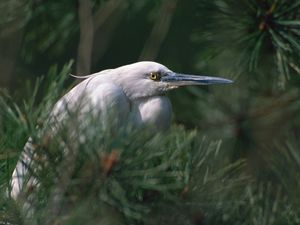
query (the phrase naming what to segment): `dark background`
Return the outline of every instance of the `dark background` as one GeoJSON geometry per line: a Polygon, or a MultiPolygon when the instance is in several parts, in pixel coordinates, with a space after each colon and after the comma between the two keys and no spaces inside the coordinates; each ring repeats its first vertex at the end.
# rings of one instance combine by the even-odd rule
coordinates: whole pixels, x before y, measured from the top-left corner
{"type": "MultiPolygon", "coordinates": [[[[243,1],[223,0],[214,1],[202,0],[106,0],[14,0],[1,0],[0,7],[0,86],[9,93],[17,104],[31,97],[31,87],[38,77],[47,75],[50,67],[56,65],[60,68],[73,59],[72,74],[85,75],[102,70],[144,60],[156,61],[177,72],[225,77],[235,81],[233,85],[208,87],[189,87],[169,93],[172,102],[174,114],[174,123],[182,125],[188,130],[196,129],[200,133],[214,139],[222,139],[222,151],[226,152],[228,159],[233,162],[239,159],[246,160],[245,172],[260,182],[269,182],[284,186],[284,190],[295,199],[300,198],[300,178],[299,174],[300,164],[299,136],[300,118],[299,86],[300,82],[300,2],[296,0],[283,1],[259,0],[247,0],[243,1]]],[[[67,78],[66,89],[75,82],[72,78],[67,78]]],[[[43,99],[42,90],[38,98],[43,99]]]]}

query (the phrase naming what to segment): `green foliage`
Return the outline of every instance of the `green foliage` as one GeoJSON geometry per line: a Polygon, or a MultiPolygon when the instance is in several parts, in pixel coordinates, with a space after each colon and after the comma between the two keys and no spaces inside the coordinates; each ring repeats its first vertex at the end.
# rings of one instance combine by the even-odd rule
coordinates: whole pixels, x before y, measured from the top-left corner
{"type": "MultiPolygon", "coordinates": [[[[55,135],[47,136],[46,118],[50,111],[50,105],[55,102],[70,68],[70,64],[64,67],[60,73],[54,68],[50,69],[47,83],[39,82],[34,89],[33,93],[38,93],[42,86],[44,98],[40,101],[35,101],[38,95],[34,94],[21,110],[17,105],[10,106],[6,97],[2,96],[1,118],[3,123],[1,155],[9,154],[13,145],[19,152],[29,134],[34,140],[34,162],[30,165],[29,176],[35,177],[39,185],[35,187],[29,187],[22,200],[30,205],[30,211],[35,210],[30,217],[21,203],[18,214],[14,202],[3,195],[2,211],[1,218],[13,222],[18,220],[16,216],[28,223],[38,223],[43,220],[50,224],[54,221],[65,224],[72,223],[80,223],[98,218],[99,214],[87,218],[85,212],[92,204],[94,209],[107,211],[107,216],[118,215],[118,222],[122,221],[130,223],[141,221],[147,222],[144,217],[159,205],[166,204],[177,204],[176,201],[186,198],[191,193],[196,192],[199,200],[210,204],[226,197],[226,193],[231,192],[231,188],[243,185],[247,180],[240,172],[243,163],[232,164],[228,161],[222,161],[220,150],[220,142],[210,142],[205,139],[198,140],[199,136],[196,131],[186,131],[181,127],[174,127],[170,132],[158,134],[154,137],[136,132],[129,135],[126,129],[113,136],[104,133],[101,126],[93,126],[96,118],[86,119],[88,125],[82,130],[76,120],[70,115],[72,127],[62,126],[55,135]],[[19,130],[22,137],[18,143],[13,141],[15,137],[11,134],[15,130],[19,130]],[[38,124],[37,130],[36,123],[39,119],[46,122],[38,124]],[[205,193],[208,188],[212,190],[211,195],[205,193]],[[226,166],[221,169],[216,167],[217,164],[226,166]],[[220,189],[220,180],[224,187],[220,189]],[[74,134],[74,127],[78,128],[74,134]],[[61,76],[52,76],[59,73],[61,76]],[[82,135],[85,141],[82,143],[82,135]]],[[[18,158],[17,154],[1,158],[2,174],[6,174],[1,180],[2,194],[9,190],[9,183],[12,166],[7,166],[8,162],[14,162],[18,158]]],[[[110,220],[109,217],[100,220],[110,220]]]]}
{"type": "MultiPolygon", "coordinates": [[[[2,94],[1,101],[1,135],[1,175],[0,180],[1,190],[0,218],[4,221],[21,224],[83,224],[196,224],[200,223],[211,224],[279,224],[286,220],[290,224],[297,224],[299,220],[298,203],[293,201],[298,194],[289,192],[289,182],[295,176],[289,176],[282,179],[284,175],[278,174],[279,182],[263,184],[245,173],[245,160],[232,161],[229,152],[222,148],[222,141],[212,141],[200,135],[197,130],[189,131],[176,125],[168,133],[159,133],[153,137],[139,132],[128,133],[128,129],[122,129],[115,135],[104,133],[101,126],[94,126],[96,118],[86,118],[87,125],[81,129],[75,118],[70,115],[72,127],[62,125],[56,134],[48,135],[46,119],[53,104],[61,94],[63,85],[71,64],[67,64],[60,73],[55,66],[50,70],[46,81],[38,83],[34,89],[33,94],[43,90],[44,98],[38,101],[36,93],[20,108],[2,94]],[[28,136],[34,137],[34,161],[30,166],[29,175],[36,179],[38,186],[29,186],[18,204],[8,197],[10,175],[18,156],[17,152],[21,150],[28,136]],[[17,134],[20,138],[18,142],[14,141],[17,134]],[[14,154],[10,153],[12,148],[16,149],[14,154]],[[37,125],[39,119],[45,122],[37,125]],[[29,208],[23,204],[30,204],[29,208]]],[[[289,151],[278,148],[277,152],[285,156],[276,158],[285,159],[287,164],[295,164],[295,175],[299,166],[296,148],[289,145],[289,151]]],[[[278,162],[268,160],[266,166],[269,172],[278,172],[278,162]]]]}
{"type": "Polygon", "coordinates": [[[298,190],[300,186],[299,179],[299,172],[298,174],[300,164],[300,160],[299,143],[296,139],[292,134],[285,136],[287,137],[285,141],[277,141],[271,146],[266,147],[266,154],[262,155],[264,161],[268,160],[270,166],[264,169],[265,173],[267,174],[275,180],[279,180],[287,194],[295,205],[299,207],[299,202],[295,199],[299,199],[299,192],[294,190],[298,190]],[[269,153],[272,152],[272,154],[269,153]]]}
{"type": "MultiPolygon", "coordinates": [[[[222,76],[235,80],[234,85],[209,88],[190,87],[170,93],[174,111],[174,125],[171,130],[153,137],[138,131],[129,134],[125,128],[116,134],[106,133],[97,125],[97,118],[88,118],[86,126],[82,127],[76,123],[76,113],[69,121],[72,127],[62,126],[56,134],[48,134],[47,119],[55,102],[64,93],[72,63],[66,64],[61,70],[57,69],[71,58],[76,58],[80,32],[78,13],[78,2],[67,0],[57,1],[4,1],[0,3],[0,39],[17,30],[22,30],[22,44],[15,61],[12,79],[15,84],[9,94],[1,89],[0,106],[0,225],[4,220],[14,224],[168,224],[266,225],[300,224],[299,197],[300,144],[297,139],[300,125],[299,83],[300,65],[299,16],[300,4],[298,0],[254,0],[178,1],[166,39],[161,45],[156,60],[176,71],[199,74],[203,73],[222,76]],[[28,137],[33,137],[35,146],[35,159],[29,172],[40,184],[35,188],[30,187],[18,203],[7,196],[11,174],[28,137]],[[29,77],[35,80],[35,85],[26,85],[29,77]],[[41,74],[47,74],[41,78],[35,78],[41,74]],[[32,207],[28,212],[27,202],[32,207]]],[[[160,24],[162,15],[160,10],[166,1],[137,1],[127,0],[118,10],[106,6],[120,6],[119,0],[93,0],[92,5],[93,16],[100,12],[95,23],[101,18],[98,32],[93,39],[99,44],[94,46],[92,67],[96,71],[128,63],[137,60],[154,27],[160,24]],[[112,14],[100,14],[103,7],[112,14]]],[[[158,30],[153,37],[157,39],[160,35],[158,30]]]]}
{"type": "Polygon", "coordinates": [[[76,1],[65,0],[63,1],[46,1],[42,3],[36,3],[33,1],[30,5],[30,19],[26,26],[27,31],[24,37],[24,43],[22,51],[22,57],[27,65],[35,61],[39,61],[41,56],[45,59],[52,60],[63,54],[71,39],[78,31],[78,27],[76,24],[77,17],[76,13],[76,1]],[[42,54],[47,51],[47,56],[42,54]]]}
{"type": "Polygon", "coordinates": [[[28,13],[29,11],[30,5],[29,1],[16,1],[2,0],[0,4],[0,13],[1,11],[0,20],[0,27],[2,31],[0,37],[1,38],[5,37],[5,36],[14,31],[21,28],[26,25],[26,24],[30,18],[30,13],[28,13]],[[6,28],[7,25],[11,28],[7,29],[6,28]]]}
{"type": "MultiPolygon", "coordinates": [[[[16,160],[11,161],[11,158],[15,158],[23,148],[23,146],[28,137],[36,132],[37,125],[41,125],[48,116],[53,106],[53,102],[59,98],[59,94],[62,89],[63,82],[66,78],[66,74],[69,72],[72,62],[71,62],[63,68],[61,72],[57,72],[57,66],[53,66],[50,70],[46,80],[43,83],[43,78],[38,79],[34,87],[29,87],[31,95],[30,101],[25,102],[21,108],[5,93],[1,93],[0,106],[0,129],[0,148],[1,160],[5,160],[7,162],[2,166],[5,168],[6,173],[1,173],[1,175],[10,176],[16,160]],[[38,99],[41,93],[45,97],[42,99],[38,99]],[[35,107],[38,103],[40,107],[35,107]],[[12,166],[10,162],[14,162],[12,166]]],[[[3,187],[3,182],[0,186],[3,187]]],[[[6,179],[0,179],[3,181],[6,179]]]]}
{"type": "Polygon", "coordinates": [[[214,51],[220,53],[220,51],[229,51],[234,52],[236,63],[235,71],[239,71],[241,67],[244,68],[244,72],[250,71],[251,72],[262,70],[268,78],[278,82],[281,87],[285,86],[286,82],[292,74],[298,75],[300,71],[298,64],[300,42],[299,41],[299,9],[300,5],[298,0],[288,1],[253,1],[251,0],[243,1],[238,4],[234,1],[230,0],[223,0],[221,1],[200,1],[197,6],[201,12],[201,19],[208,21],[204,26],[204,32],[200,32],[196,34],[201,41],[210,43],[208,47],[214,46],[214,51]],[[211,13],[212,10],[217,13],[211,13]],[[275,72],[274,68],[278,69],[275,72]]]}

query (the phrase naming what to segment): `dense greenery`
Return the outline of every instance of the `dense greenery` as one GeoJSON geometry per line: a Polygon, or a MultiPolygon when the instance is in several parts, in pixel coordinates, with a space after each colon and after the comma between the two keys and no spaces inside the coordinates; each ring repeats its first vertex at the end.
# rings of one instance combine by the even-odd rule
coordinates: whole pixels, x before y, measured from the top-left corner
{"type": "MultiPolygon", "coordinates": [[[[300,224],[300,144],[299,140],[300,122],[299,81],[300,68],[300,0],[247,0],[243,1],[223,0],[193,0],[189,1],[169,0],[122,0],[59,1],[47,0],[5,0],[0,3],[0,82],[3,87],[0,96],[0,224],[7,222],[14,224],[194,224],[263,225],[300,224]],[[112,136],[102,131],[101,126],[94,126],[96,117],[88,119],[88,126],[76,132],[68,126],[62,127],[54,136],[48,135],[46,122],[54,103],[73,85],[68,73],[85,74],[129,63],[140,60],[155,60],[178,72],[216,75],[236,80],[231,86],[191,87],[169,93],[173,104],[174,116],[173,125],[170,131],[150,137],[147,133],[134,132],[129,134],[125,129],[112,136]],[[7,195],[11,174],[29,135],[34,139],[37,158],[32,166],[31,175],[37,177],[40,183],[38,188],[30,187],[17,203],[7,195]],[[85,137],[85,142],[79,141],[83,133],[85,137]],[[30,201],[30,208],[23,206],[30,201]]],[[[76,124],[72,119],[73,129],[76,124]]]]}

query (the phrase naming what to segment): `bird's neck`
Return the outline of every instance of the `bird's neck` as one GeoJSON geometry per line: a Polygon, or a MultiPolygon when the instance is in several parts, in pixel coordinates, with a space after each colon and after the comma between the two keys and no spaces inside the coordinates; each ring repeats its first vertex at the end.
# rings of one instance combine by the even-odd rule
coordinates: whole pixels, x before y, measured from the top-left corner
{"type": "Polygon", "coordinates": [[[172,107],[168,97],[167,97],[163,95],[159,96],[155,96],[140,98],[133,101],[132,102],[132,109],[131,111],[135,120],[134,123],[138,126],[146,126],[150,125],[152,126],[157,130],[165,130],[169,128],[171,121],[172,111],[172,107]]]}

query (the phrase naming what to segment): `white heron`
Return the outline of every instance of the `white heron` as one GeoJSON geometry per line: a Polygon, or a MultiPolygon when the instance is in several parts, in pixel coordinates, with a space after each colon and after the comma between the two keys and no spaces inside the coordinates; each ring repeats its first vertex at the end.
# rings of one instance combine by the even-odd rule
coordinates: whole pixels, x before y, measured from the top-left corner
{"type": "MultiPolygon", "coordinates": [[[[85,80],[78,84],[61,98],[55,105],[50,115],[50,119],[55,123],[59,123],[65,119],[67,115],[66,111],[77,109],[82,121],[86,112],[91,110],[95,113],[100,115],[100,119],[99,124],[104,125],[113,114],[114,124],[118,127],[130,122],[135,127],[151,126],[158,131],[165,130],[169,128],[171,122],[172,108],[169,98],[165,95],[167,91],[183,86],[194,85],[227,84],[233,81],[217,77],[188,75],[173,72],[165,66],[155,62],[145,61],[122,66],[115,69],[106,70],[90,75],[78,78],[85,78],[85,80]],[[83,97],[85,104],[80,104],[83,97]]],[[[20,158],[13,173],[11,183],[11,197],[17,199],[25,184],[24,177],[28,171],[27,165],[30,165],[33,146],[29,140],[25,146],[20,158]]]]}

